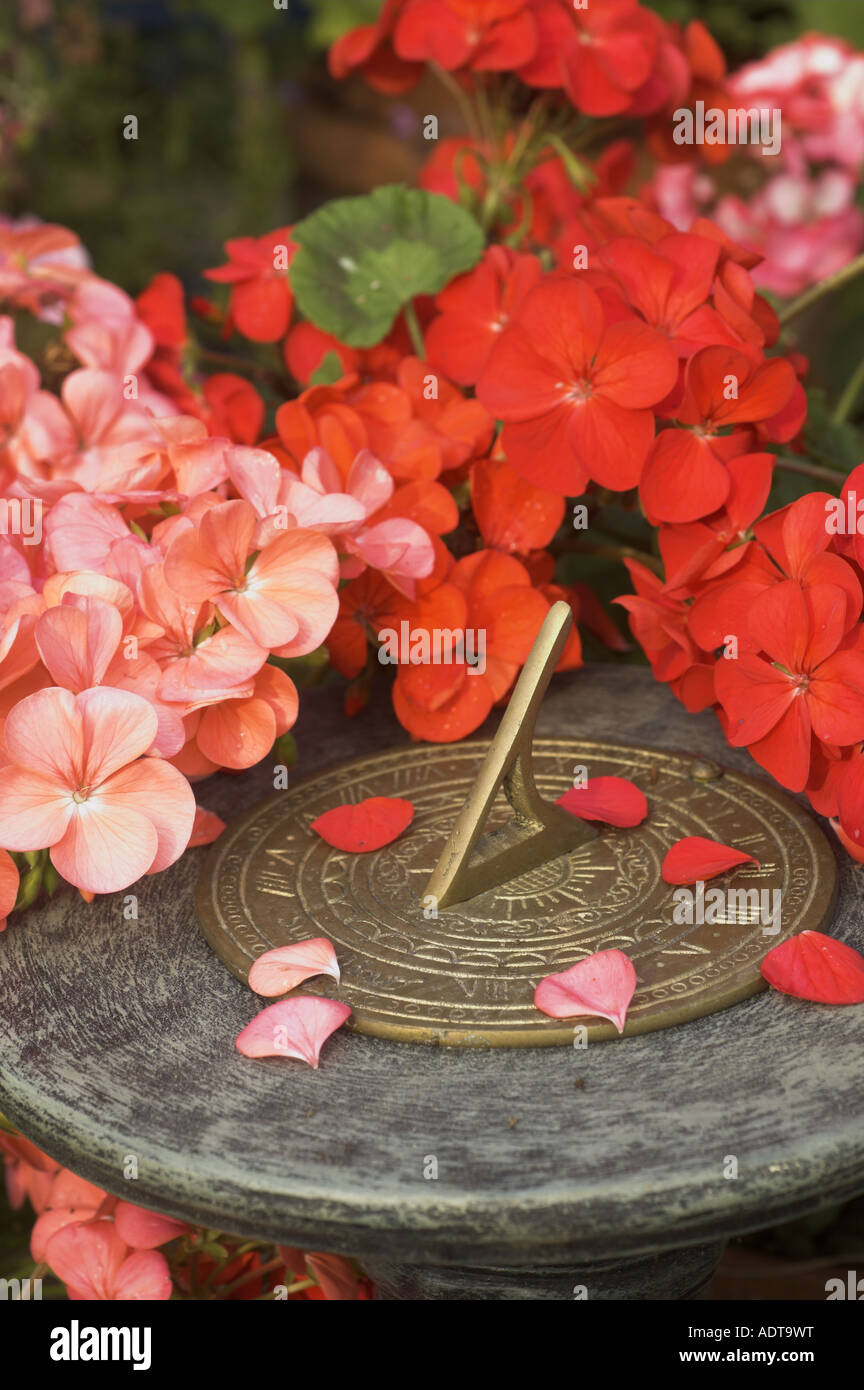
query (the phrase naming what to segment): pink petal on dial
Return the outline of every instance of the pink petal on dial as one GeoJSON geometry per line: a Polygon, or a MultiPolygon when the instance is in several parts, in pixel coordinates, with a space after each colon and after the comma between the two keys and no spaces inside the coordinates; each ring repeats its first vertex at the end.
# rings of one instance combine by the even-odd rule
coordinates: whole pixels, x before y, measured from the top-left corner
{"type": "Polygon", "coordinates": [[[621,951],[613,949],[595,953],[563,972],[546,976],[537,986],[534,997],[535,1006],[553,1018],[567,1018],[586,1015],[606,1018],[614,1023],[619,1033],[623,1032],[627,1011],[637,984],[635,968],[629,958],[621,951]]]}
{"type": "Polygon", "coordinates": [[[258,994],[267,997],[276,997],[287,993],[308,978],[321,974],[331,975],[338,983],[340,976],[339,967],[332,943],[325,938],[314,938],[290,945],[269,950],[256,959],[251,968],[248,977],[250,988],[258,994]]]}

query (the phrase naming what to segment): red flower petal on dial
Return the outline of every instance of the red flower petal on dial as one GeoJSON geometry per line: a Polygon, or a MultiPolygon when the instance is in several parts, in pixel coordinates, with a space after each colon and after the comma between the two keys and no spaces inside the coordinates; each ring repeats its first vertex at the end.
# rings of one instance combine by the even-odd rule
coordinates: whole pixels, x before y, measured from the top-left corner
{"type": "Polygon", "coordinates": [[[328,974],[339,983],[340,972],[332,942],[324,938],[314,938],[290,945],[273,949],[265,952],[255,960],[249,971],[248,982],[251,989],[258,994],[267,997],[274,997],[285,994],[310,977],[321,974],[328,974]]]}
{"type": "Polygon", "coordinates": [[[413,819],[414,807],[409,800],[400,798],[372,797],[356,803],[336,807],[324,813],[311,823],[311,829],[333,847],[350,852],[368,852],[376,850],[392,842],[406,829],[413,819]]]}
{"type": "Polygon", "coordinates": [[[746,863],[752,863],[759,867],[758,861],[752,856],[740,850],[700,836],[690,836],[680,840],[670,848],[664,859],[661,872],[664,881],[671,884],[690,884],[716,877],[730,869],[746,863]]]}
{"type": "Polygon", "coordinates": [[[627,779],[612,776],[591,778],[586,786],[572,788],[557,799],[557,804],[581,819],[600,821],[620,827],[631,827],[639,825],[647,816],[648,804],[645,795],[636,785],[627,779]]]}
{"type": "Polygon", "coordinates": [[[595,953],[565,971],[545,977],[537,986],[534,997],[535,1007],[552,1017],[565,1018],[580,1016],[604,1017],[614,1023],[619,1033],[623,1032],[627,1011],[637,984],[635,968],[630,960],[623,952],[614,949],[595,953]]]}
{"type": "Polygon", "coordinates": [[[807,930],[776,946],[764,957],[761,968],[762,975],[772,987],[783,993],[811,1001],[839,1005],[864,1003],[864,957],[852,947],[822,933],[807,930]]]}
{"type": "Polygon", "coordinates": [[[187,848],[202,846],[212,843],[219,837],[226,827],[226,823],[214,813],[207,810],[201,806],[197,806],[191,835],[187,848]]]}
{"type": "Polygon", "coordinates": [[[334,1000],[310,996],[299,996],[277,1002],[265,1009],[242,1030],[235,1042],[236,1049],[248,1057],[283,1056],[295,1058],[317,1068],[321,1049],[326,1039],[344,1023],[351,1013],[351,1009],[346,1005],[334,1000]]]}

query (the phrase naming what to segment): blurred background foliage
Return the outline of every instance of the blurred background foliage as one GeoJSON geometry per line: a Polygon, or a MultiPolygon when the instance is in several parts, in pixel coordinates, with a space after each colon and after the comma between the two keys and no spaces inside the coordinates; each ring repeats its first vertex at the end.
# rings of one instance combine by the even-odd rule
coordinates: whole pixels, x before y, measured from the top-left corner
{"type": "MultiPolygon", "coordinates": [[[[15,217],[28,213],[75,228],[100,272],[135,294],[157,270],[171,268],[186,281],[217,261],[227,236],[260,233],[288,222],[333,192],[355,191],[376,181],[376,156],[385,176],[408,175],[418,155],[416,102],[383,100],[357,84],[332,84],[326,74],[325,49],[340,33],[377,15],[381,0],[277,0],[209,0],[4,0],[0,7],[0,211],[15,217]],[[380,130],[371,150],[352,138],[352,122],[359,118],[380,130]],[[123,139],[123,118],[131,114],[138,118],[138,140],[123,139]],[[395,144],[405,147],[401,169],[395,144]]],[[[860,39],[861,0],[655,0],[655,7],[669,18],[705,20],[734,66],[809,27],[860,39]]]]}

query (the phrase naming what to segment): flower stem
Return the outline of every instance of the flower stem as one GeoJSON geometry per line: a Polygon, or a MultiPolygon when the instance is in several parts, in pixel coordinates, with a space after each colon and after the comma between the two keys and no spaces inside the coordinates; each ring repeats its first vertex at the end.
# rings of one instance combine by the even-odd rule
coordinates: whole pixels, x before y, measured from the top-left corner
{"type": "Polygon", "coordinates": [[[284,394],[288,388],[288,381],[281,373],[269,367],[246,358],[208,348],[198,347],[197,352],[198,360],[212,363],[226,370],[245,372],[276,387],[284,394]]]}
{"type": "Polygon", "coordinates": [[[806,291],[788,305],[778,316],[780,325],[784,326],[824,296],[845,284],[864,271],[864,253],[851,261],[834,274],[806,291]]]}
{"type": "Polygon", "coordinates": [[[460,110],[468,132],[471,138],[478,144],[482,144],[482,136],[475,110],[466,93],[452,74],[435,63],[431,63],[430,66],[440,81],[447,89],[454,98],[460,110]]]}
{"type": "Polygon", "coordinates": [[[854,408],[864,380],[864,360],[863,358],[850,377],[836,405],[832,417],[834,424],[842,424],[848,419],[854,408]]]}
{"type": "Polygon", "coordinates": [[[277,1257],[245,1273],[240,1277],[229,1284],[217,1286],[219,1291],[213,1296],[217,1300],[224,1299],[238,1289],[261,1277],[278,1269],[285,1267],[283,1259],[277,1257]]]}
{"type": "Polygon", "coordinates": [[[421,360],[425,360],[425,346],[414,303],[410,301],[404,307],[403,312],[407,328],[416,354],[421,360]]]}
{"type": "Polygon", "coordinates": [[[836,490],[843,481],[845,476],[841,471],[828,468],[803,460],[786,456],[778,456],[775,461],[776,466],[787,471],[810,477],[818,481],[829,482],[836,490]]]}

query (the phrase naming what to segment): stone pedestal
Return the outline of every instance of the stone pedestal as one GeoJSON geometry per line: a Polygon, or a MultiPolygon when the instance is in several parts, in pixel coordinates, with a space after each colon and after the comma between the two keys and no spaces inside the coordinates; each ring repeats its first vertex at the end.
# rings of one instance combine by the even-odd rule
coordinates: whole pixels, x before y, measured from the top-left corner
{"type": "MultiPolygon", "coordinates": [[[[235,1052],[233,1039],[262,1006],[211,954],[194,924],[190,895],[203,852],[193,851],[171,870],[138,884],[138,919],[124,920],[122,893],[87,905],[70,892],[14,921],[0,939],[0,1110],[39,1146],[83,1176],[126,1199],[208,1226],[312,1249],[354,1254],[365,1264],[384,1298],[574,1299],[584,1284],[589,1299],[695,1298],[703,1291],[726,1238],[811,1212],[864,1191],[863,1009],[818,1007],[767,991],[714,1015],[656,1033],[574,1049],[451,1050],[338,1033],[327,1042],[319,1071],[280,1059],[249,1061],[235,1052]],[[726,1177],[729,1156],[737,1159],[737,1178],[726,1177]],[[133,1155],[138,1178],[126,1177],[133,1155]]],[[[629,741],[698,754],[753,772],[748,756],[727,749],[712,715],[691,717],[641,669],[597,667],[555,681],[541,712],[537,733],[629,741]]],[[[347,722],[335,690],[304,695],[297,776],[406,738],[385,705],[347,722]]],[[[237,776],[222,775],[199,788],[201,804],[231,818],[273,788],[270,768],[237,776]]],[[[833,934],[863,947],[862,870],[844,862],[833,934]]]]}

